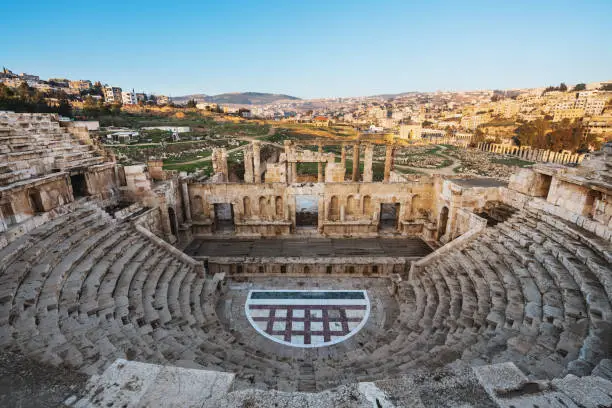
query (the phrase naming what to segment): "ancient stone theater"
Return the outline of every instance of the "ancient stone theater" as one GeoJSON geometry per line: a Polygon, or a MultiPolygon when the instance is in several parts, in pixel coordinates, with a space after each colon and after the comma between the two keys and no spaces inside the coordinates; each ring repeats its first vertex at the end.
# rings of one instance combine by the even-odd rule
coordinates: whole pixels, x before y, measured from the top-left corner
{"type": "Polygon", "coordinates": [[[243,180],[231,181],[226,150],[214,150],[212,178],[164,171],[160,160],[123,167],[93,140],[85,128],[59,121],[56,115],[0,112],[0,339],[3,406],[17,406],[26,394],[32,406],[48,406],[39,401],[58,401],[55,405],[75,407],[497,407],[612,407],[612,145],[588,155],[580,165],[538,164],[518,170],[507,183],[491,178],[402,174],[393,170],[394,146],[364,141],[287,141],[277,154],[264,156],[258,140],[245,147],[243,180]],[[372,164],[375,148],[385,150],[383,181],[373,181],[372,164]],[[316,176],[302,177],[296,168],[304,162],[319,170],[316,176]],[[332,143],[342,144],[341,154],[327,153],[332,143]],[[25,365],[30,377],[11,374],[25,365]],[[318,146],[309,150],[299,143],[318,146]]]}

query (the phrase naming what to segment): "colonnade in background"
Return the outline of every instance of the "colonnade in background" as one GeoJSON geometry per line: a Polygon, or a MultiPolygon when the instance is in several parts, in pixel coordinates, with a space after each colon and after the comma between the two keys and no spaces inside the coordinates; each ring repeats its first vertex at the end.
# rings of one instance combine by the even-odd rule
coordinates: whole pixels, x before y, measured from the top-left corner
{"type": "Polygon", "coordinates": [[[535,162],[544,162],[561,164],[576,163],[576,164],[581,163],[584,158],[584,154],[574,153],[567,151],[558,152],[545,149],[535,149],[530,146],[517,146],[492,143],[482,142],[477,144],[476,148],[482,151],[500,154],[512,155],[523,160],[535,162]]]}

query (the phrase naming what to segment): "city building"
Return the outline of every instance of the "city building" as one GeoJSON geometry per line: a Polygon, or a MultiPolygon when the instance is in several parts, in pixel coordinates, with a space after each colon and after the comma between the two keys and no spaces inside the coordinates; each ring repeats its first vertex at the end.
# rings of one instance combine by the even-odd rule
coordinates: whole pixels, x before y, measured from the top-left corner
{"type": "Polygon", "coordinates": [[[71,89],[75,89],[79,91],[89,90],[92,86],[92,85],[91,81],[87,80],[72,80],[74,81],[69,81],[69,86],[71,89]]]}
{"type": "Polygon", "coordinates": [[[318,127],[327,127],[330,125],[330,121],[328,117],[324,116],[315,116],[313,119],[313,124],[318,127]]]}
{"type": "Polygon", "coordinates": [[[113,104],[116,103],[121,103],[122,101],[122,89],[118,87],[105,86],[103,89],[104,96],[105,102],[113,104]]]}
{"type": "Polygon", "coordinates": [[[422,124],[413,123],[411,124],[401,124],[399,134],[400,139],[409,140],[416,140],[421,139],[422,130],[422,124]]]}
{"type": "Polygon", "coordinates": [[[125,105],[136,105],[138,102],[137,98],[136,93],[127,91],[123,91],[121,95],[122,95],[122,103],[125,105]]]}
{"type": "Polygon", "coordinates": [[[581,108],[572,108],[570,109],[557,109],[554,111],[553,122],[563,121],[561,120],[566,119],[572,120],[579,119],[585,116],[585,110],[581,108]]]}
{"type": "Polygon", "coordinates": [[[162,95],[157,95],[156,97],[156,101],[157,105],[166,105],[170,103],[170,99],[168,96],[162,95]]]}

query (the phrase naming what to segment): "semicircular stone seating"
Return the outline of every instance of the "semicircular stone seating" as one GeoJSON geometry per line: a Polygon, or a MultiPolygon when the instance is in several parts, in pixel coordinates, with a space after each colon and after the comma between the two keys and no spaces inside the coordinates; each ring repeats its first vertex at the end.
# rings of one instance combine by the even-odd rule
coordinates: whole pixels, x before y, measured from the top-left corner
{"type": "Polygon", "coordinates": [[[235,372],[237,386],[313,391],[357,381],[371,381],[400,375],[414,369],[437,367],[461,359],[474,365],[512,361],[533,379],[559,377],[568,372],[586,376],[603,360],[610,358],[612,335],[612,280],[610,243],[554,216],[538,211],[522,210],[483,233],[464,248],[436,260],[400,284],[396,308],[386,315],[391,321],[376,333],[364,331],[349,342],[293,359],[240,342],[217,318],[217,280],[198,276],[191,266],[137,232],[129,222],[118,222],[92,204],[56,218],[0,249],[0,345],[47,363],[70,366],[89,374],[99,374],[117,358],[235,372]]]}

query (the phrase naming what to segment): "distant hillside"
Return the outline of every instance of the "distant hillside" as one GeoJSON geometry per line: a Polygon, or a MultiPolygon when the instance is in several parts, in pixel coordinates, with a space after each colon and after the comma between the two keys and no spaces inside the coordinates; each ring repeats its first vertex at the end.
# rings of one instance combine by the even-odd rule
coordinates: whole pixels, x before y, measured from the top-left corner
{"type": "Polygon", "coordinates": [[[242,93],[227,93],[211,96],[203,94],[196,94],[177,97],[172,98],[174,102],[179,104],[184,103],[191,99],[194,99],[199,102],[208,102],[222,104],[232,104],[255,105],[274,103],[285,100],[299,100],[299,98],[288,95],[252,92],[244,92],[242,93]]]}
{"type": "Polygon", "coordinates": [[[189,100],[194,99],[198,102],[206,102],[209,97],[208,95],[204,94],[190,94],[192,95],[187,95],[175,97],[172,97],[172,101],[177,104],[186,104],[189,100]]]}

